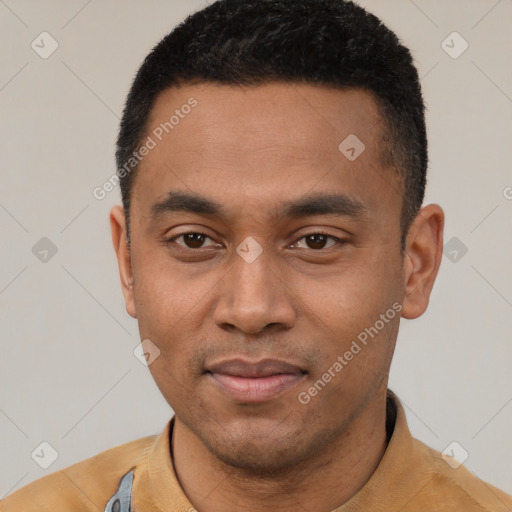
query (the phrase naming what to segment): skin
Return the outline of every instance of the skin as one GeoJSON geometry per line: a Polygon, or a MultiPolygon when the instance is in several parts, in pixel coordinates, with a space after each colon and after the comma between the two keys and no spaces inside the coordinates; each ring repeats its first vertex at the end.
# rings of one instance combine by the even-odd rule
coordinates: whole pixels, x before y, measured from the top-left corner
{"type": "Polygon", "coordinates": [[[153,107],[148,132],[194,96],[199,105],[142,160],[134,183],[130,219],[131,250],[128,246],[123,207],[115,206],[110,213],[113,244],[116,251],[127,312],[138,321],[141,339],[150,339],[161,351],[149,370],[176,415],[172,443],[175,471],[188,499],[200,512],[249,511],[329,511],[348,501],[369,479],[386,450],[385,403],[389,369],[401,318],[414,319],[425,311],[442,256],[444,213],[437,204],[424,205],[408,232],[405,252],[401,254],[399,224],[403,190],[395,169],[383,166],[381,122],[374,97],[361,90],[337,90],[322,86],[275,83],[243,88],[210,84],[189,84],[162,92],[153,107]],[[242,403],[228,398],[204,371],[210,363],[235,357],[283,359],[304,369],[306,375],[295,387],[261,404],[242,403]],[[313,215],[302,218],[276,218],[272,215],[283,202],[318,193],[341,193],[365,205],[361,215],[313,215]],[[308,404],[299,403],[298,394],[308,390],[366,328],[371,326],[396,302],[403,308],[308,404]],[[169,212],[152,219],[151,207],[173,190],[197,194],[218,202],[229,210],[227,217],[186,212],[169,212]],[[367,149],[354,161],[349,161],[337,147],[350,134],[356,134],[367,149]],[[235,250],[248,235],[256,239],[264,252],[249,264],[235,250]],[[166,247],[163,240],[186,233],[206,233],[203,244],[179,238],[166,247]],[[306,236],[320,232],[346,241],[325,238],[316,243],[306,236]]]}

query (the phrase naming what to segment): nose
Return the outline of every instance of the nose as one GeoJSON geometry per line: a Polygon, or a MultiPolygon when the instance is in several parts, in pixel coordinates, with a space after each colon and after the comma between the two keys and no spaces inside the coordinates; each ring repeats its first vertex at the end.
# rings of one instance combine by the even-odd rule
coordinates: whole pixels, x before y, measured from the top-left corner
{"type": "Polygon", "coordinates": [[[269,253],[264,250],[257,259],[249,263],[237,254],[233,254],[233,259],[230,270],[219,285],[221,287],[220,294],[214,313],[214,321],[221,328],[230,330],[237,329],[247,334],[256,334],[271,326],[275,328],[289,329],[295,324],[296,312],[293,306],[293,293],[286,281],[285,275],[271,259],[269,253]]]}

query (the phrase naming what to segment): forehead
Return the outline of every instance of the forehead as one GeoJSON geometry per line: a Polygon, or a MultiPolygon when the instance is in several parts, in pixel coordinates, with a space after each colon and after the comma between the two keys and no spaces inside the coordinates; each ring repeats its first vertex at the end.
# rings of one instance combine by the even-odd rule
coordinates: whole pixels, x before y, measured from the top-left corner
{"type": "Polygon", "coordinates": [[[165,139],[179,141],[179,150],[196,149],[198,142],[203,142],[203,150],[213,149],[207,144],[211,140],[222,143],[224,147],[251,152],[279,147],[288,144],[299,157],[326,151],[332,152],[338,148],[337,142],[354,132],[371,144],[373,136],[379,137],[382,128],[377,102],[372,94],[361,89],[337,89],[329,87],[290,83],[274,82],[255,86],[232,86],[209,83],[170,88],[160,93],[155,102],[148,120],[148,132],[169,121],[174,113],[178,114],[194,99],[198,104],[182,119],[167,133],[162,134],[165,139]]]}
{"type": "Polygon", "coordinates": [[[245,198],[245,205],[267,204],[273,208],[282,197],[300,196],[310,192],[332,191],[349,192],[357,199],[378,202],[392,194],[396,203],[397,184],[392,170],[382,168],[382,124],[377,103],[372,95],[360,89],[337,89],[314,85],[275,83],[246,87],[202,83],[169,88],[159,95],[150,114],[144,139],[151,138],[155,145],[139,165],[134,187],[134,199],[147,212],[156,200],[164,198],[169,190],[177,188],[234,204],[241,197],[245,198]]]}

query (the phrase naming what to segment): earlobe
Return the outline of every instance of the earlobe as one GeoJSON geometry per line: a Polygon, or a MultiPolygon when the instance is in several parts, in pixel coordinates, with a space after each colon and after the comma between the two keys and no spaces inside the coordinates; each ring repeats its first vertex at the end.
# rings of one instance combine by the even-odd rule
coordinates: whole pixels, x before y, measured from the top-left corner
{"type": "Polygon", "coordinates": [[[435,204],[431,204],[422,208],[416,217],[410,229],[407,237],[404,270],[404,276],[405,294],[402,313],[403,318],[413,319],[422,315],[427,309],[431,292],[441,263],[443,243],[444,213],[440,206],[435,204]]]}
{"type": "Polygon", "coordinates": [[[122,289],[126,304],[126,309],[129,315],[135,318],[137,318],[134,297],[134,282],[130,250],[128,246],[126,232],[126,224],[123,206],[117,205],[112,208],[110,212],[110,219],[112,240],[118,263],[120,277],[121,281],[122,289]]]}

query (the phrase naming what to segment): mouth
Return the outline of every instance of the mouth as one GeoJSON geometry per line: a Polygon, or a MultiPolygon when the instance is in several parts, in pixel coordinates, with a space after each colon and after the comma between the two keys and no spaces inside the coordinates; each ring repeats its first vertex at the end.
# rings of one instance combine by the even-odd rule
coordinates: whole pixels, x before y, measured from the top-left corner
{"type": "Polygon", "coordinates": [[[253,363],[239,359],[232,359],[211,366],[207,369],[206,373],[226,396],[234,401],[244,403],[260,403],[276,398],[297,385],[305,378],[307,372],[297,366],[281,360],[271,359],[265,359],[253,363]]]}

